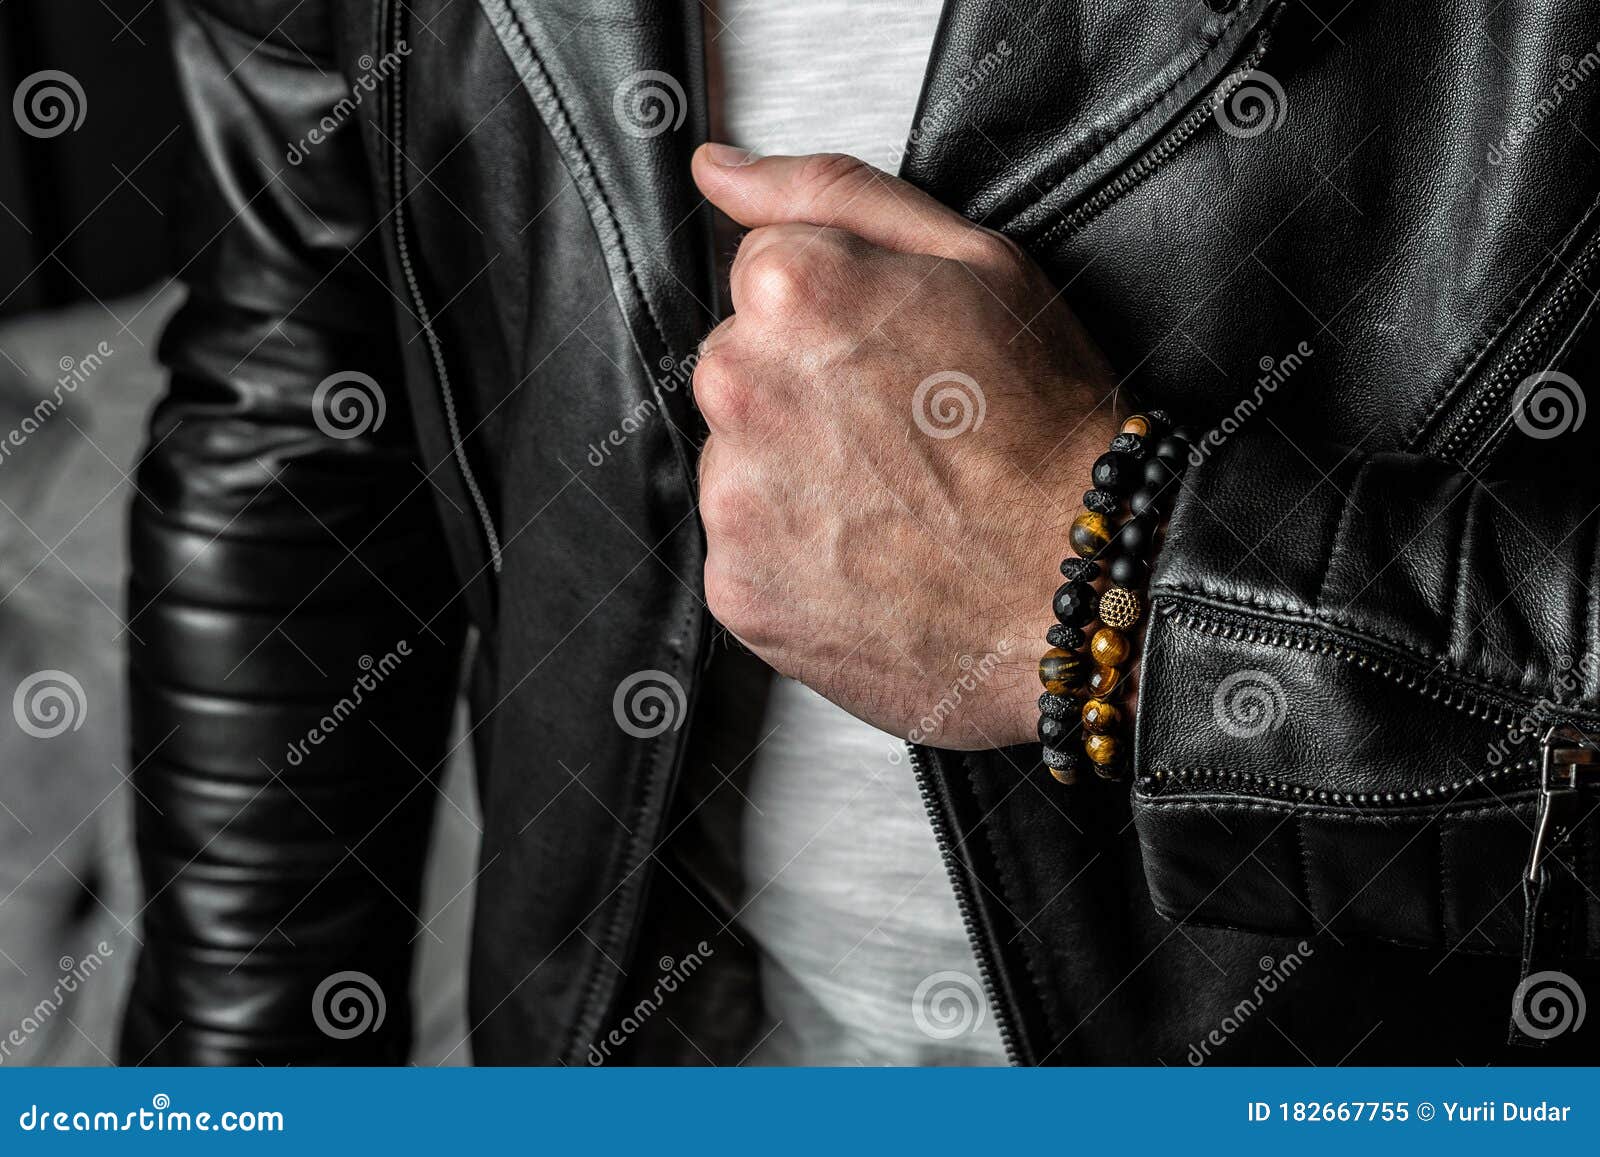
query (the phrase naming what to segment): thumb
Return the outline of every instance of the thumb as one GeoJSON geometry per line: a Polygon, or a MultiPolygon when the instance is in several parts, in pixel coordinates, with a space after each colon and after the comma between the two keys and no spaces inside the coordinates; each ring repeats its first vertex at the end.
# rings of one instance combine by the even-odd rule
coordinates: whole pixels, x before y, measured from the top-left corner
{"type": "Polygon", "coordinates": [[[709,143],[698,148],[692,160],[693,177],[702,192],[718,208],[744,227],[753,228],[783,223],[801,223],[847,230],[878,246],[899,251],[963,259],[978,255],[977,243],[990,234],[910,184],[852,157],[839,154],[759,157],[730,146],[709,143]]]}

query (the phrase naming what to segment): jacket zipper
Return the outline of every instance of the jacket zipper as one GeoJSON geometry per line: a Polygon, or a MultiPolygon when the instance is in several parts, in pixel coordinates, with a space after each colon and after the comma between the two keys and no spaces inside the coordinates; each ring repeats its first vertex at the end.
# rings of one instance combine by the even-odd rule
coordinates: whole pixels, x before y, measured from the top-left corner
{"type": "Polygon", "coordinates": [[[1264,31],[1258,34],[1255,44],[1239,63],[1211,92],[1210,96],[1201,102],[1142,156],[1037,239],[1039,245],[1078,234],[1107,209],[1171,161],[1215,114],[1217,109],[1242,85],[1259,65],[1268,48],[1268,33],[1264,31]]]}
{"type": "Polygon", "coordinates": [[[1439,456],[1466,466],[1488,449],[1496,434],[1497,424],[1479,431],[1500,413],[1521,382],[1531,374],[1549,367],[1553,358],[1570,335],[1576,314],[1592,296],[1584,286],[1589,273],[1600,265],[1600,234],[1593,236],[1573,261],[1547,301],[1532,315],[1502,368],[1478,388],[1476,399],[1443,441],[1439,456]]]}
{"type": "MultiPolygon", "coordinates": [[[[435,386],[441,400],[454,459],[477,514],[494,572],[499,574],[502,564],[501,547],[495,527],[474,471],[466,453],[456,405],[440,341],[425,303],[409,250],[405,211],[404,160],[402,149],[404,138],[404,88],[405,64],[403,56],[392,78],[390,133],[393,228],[399,260],[414,314],[426,340],[435,377],[435,386]]],[[[391,42],[387,47],[396,51],[405,38],[406,4],[392,5],[391,42]]]]}
{"type": "Polygon", "coordinates": [[[1207,768],[1156,769],[1139,777],[1137,785],[1142,795],[1151,797],[1175,788],[1186,794],[1219,793],[1288,802],[1303,805],[1324,805],[1357,809],[1378,810],[1428,804],[1465,795],[1499,796],[1502,791],[1537,787],[1539,759],[1530,758],[1477,775],[1446,783],[1402,791],[1344,793],[1301,785],[1244,772],[1207,768]]]}
{"type": "Polygon", "coordinates": [[[970,885],[957,860],[952,826],[945,808],[933,789],[931,775],[921,749],[914,744],[906,744],[923,803],[931,822],[939,852],[945,865],[967,936],[978,967],[980,984],[994,1014],[1002,1044],[1009,1064],[1015,1067],[1021,1064],[1014,1028],[1021,1018],[1007,996],[1003,996],[993,979],[999,970],[993,947],[974,916],[975,902],[970,885]]]}

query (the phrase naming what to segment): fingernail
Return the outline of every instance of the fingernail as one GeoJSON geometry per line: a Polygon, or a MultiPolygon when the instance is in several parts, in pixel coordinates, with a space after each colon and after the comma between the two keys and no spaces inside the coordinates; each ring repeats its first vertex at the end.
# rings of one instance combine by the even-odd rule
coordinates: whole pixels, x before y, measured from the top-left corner
{"type": "Polygon", "coordinates": [[[746,164],[758,159],[758,154],[735,146],[715,142],[706,144],[706,157],[715,165],[722,167],[735,167],[746,164]]]}

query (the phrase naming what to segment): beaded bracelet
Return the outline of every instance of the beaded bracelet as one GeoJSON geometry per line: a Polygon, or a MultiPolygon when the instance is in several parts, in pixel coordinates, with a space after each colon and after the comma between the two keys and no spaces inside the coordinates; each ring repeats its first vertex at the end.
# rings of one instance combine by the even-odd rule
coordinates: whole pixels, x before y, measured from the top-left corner
{"type": "Polygon", "coordinates": [[[1050,648],[1040,660],[1039,675],[1045,689],[1039,700],[1040,718],[1038,729],[1045,763],[1056,781],[1071,785],[1087,767],[1106,780],[1118,778],[1123,760],[1123,711],[1116,702],[1133,657],[1133,630],[1144,610],[1141,592],[1147,583],[1156,538],[1189,457],[1186,432],[1173,428],[1165,412],[1154,410],[1129,417],[1092,468],[1092,488],[1084,494],[1084,509],[1071,523],[1068,541],[1075,555],[1062,560],[1060,570],[1066,581],[1056,592],[1051,606],[1058,621],[1045,634],[1050,648]],[[1128,515],[1119,527],[1112,522],[1126,500],[1128,515]],[[1073,736],[1082,732],[1081,755],[1072,751],[1073,736]],[[1103,572],[1108,582],[1100,591],[1093,585],[1103,572]],[[1088,626],[1097,619],[1101,625],[1089,635],[1088,626]]]}

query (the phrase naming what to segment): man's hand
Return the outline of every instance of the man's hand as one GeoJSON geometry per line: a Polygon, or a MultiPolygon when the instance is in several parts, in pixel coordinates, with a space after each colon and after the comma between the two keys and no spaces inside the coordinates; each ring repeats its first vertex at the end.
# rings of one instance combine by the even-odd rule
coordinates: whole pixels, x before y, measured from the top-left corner
{"type": "Polygon", "coordinates": [[[694,376],[695,397],[711,431],[700,463],[701,513],[709,540],[704,592],[714,616],[769,664],[879,728],[937,746],[972,749],[1031,741],[1039,687],[1035,670],[1072,518],[1078,511],[1091,466],[1115,432],[1109,368],[1043,273],[1009,240],[972,224],[913,187],[850,158],[828,155],[755,159],[707,145],[694,156],[695,181],[714,205],[748,228],[730,274],[733,315],[707,336],[694,376]]]}

